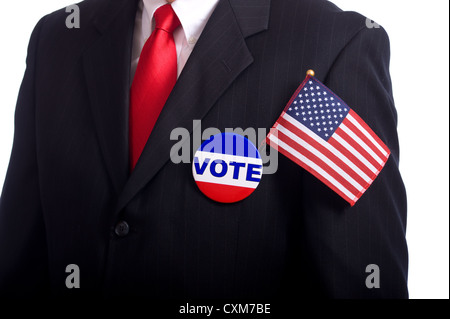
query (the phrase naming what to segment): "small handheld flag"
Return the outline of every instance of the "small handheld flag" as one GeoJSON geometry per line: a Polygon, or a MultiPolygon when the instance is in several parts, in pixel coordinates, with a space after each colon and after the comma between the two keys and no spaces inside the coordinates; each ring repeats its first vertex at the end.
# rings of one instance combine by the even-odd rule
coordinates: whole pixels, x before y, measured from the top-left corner
{"type": "Polygon", "coordinates": [[[385,165],[390,155],[390,150],[362,119],[343,101],[328,88],[314,77],[314,71],[309,70],[306,78],[297,90],[266,138],[266,143],[314,175],[353,206],[371,185],[385,165]]]}

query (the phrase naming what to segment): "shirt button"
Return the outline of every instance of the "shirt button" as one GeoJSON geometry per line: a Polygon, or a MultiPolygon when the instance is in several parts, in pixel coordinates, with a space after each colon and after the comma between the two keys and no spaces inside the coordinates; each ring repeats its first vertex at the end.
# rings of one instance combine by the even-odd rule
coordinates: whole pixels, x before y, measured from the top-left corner
{"type": "Polygon", "coordinates": [[[116,225],[115,230],[116,235],[120,237],[124,237],[128,235],[130,229],[128,223],[124,221],[121,221],[116,225]]]}
{"type": "Polygon", "coordinates": [[[194,37],[190,37],[188,41],[188,43],[192,45],[196,43],[197,39],[194,37]]]}

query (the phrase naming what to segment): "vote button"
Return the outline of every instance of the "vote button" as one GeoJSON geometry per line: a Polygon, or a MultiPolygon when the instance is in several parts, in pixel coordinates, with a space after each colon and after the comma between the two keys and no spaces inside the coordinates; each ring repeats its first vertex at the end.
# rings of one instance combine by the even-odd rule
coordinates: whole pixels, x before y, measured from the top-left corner
{"type": "Polygon", "coordinates": [[[195,154],[192,168],[194,178],[198,187],[202,193],[212,200],[222,203],[233,203],[241,201],[251,195],[258,186],[261,180],[263,172],[263,163],[259,152],[253,143],[243,136],[233,133],[224,133],[213,136],[202,144],[195,154]]]}

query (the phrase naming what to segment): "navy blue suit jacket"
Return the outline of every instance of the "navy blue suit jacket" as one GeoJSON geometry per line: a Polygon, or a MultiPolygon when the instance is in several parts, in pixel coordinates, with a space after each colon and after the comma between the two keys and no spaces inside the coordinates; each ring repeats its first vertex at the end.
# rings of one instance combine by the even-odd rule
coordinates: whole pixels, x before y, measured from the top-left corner
{"type": "Polygon", "coordinates": [[[128,117],[131,49],[137,0],[86,0],[80,4],[81,29],[68,29],[65,24],[68,13],[63,10],[45,16],[36,27],[30,41],[26,71],[17,104],[15,137],[11,159],[0,202],[0,294],[10,296],[142,296],[154,298],[407,298],[406,194],[399,171],[399,148],[396,129],[397,120],[389,72],[390,53],[388,36],[382,28],[367,28],[365,17],[353,12],[344,12],[326,0],[221,0],[201,36],[160,116],[136,169],[130,175],[128,157],[128,117]],[[171,147],[170,132],[179,126],[192,130],[192,120],[202,120],[202,127],[231,128],[271,128],[309,69],[314,69],[319,80],[329,87],[359,114],[392,151],[392,155],[378,178],[354,207],[296,164],[280,155],[278,173],[265,176],[255,193],[242,202],[226,205],[211,201],[198,190],[189,164],[174,164],[169,159],[171,147]],[[79,265],[81,273],[81,289],[67,289],[65,282],[68,264],[79,265]],[[381,273],[380,289],[367,289],[365,268],[370,264],[379,265],[381,273]],[[129,224],[129,233],[119,237],[114,229],[121,220],[129,224]]]}

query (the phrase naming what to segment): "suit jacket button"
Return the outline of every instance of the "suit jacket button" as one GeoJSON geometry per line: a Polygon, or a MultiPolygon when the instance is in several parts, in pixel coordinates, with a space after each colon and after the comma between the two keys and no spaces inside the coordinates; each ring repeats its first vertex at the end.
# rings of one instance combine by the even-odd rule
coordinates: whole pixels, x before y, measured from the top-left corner
{"type": "Polygon", "coordinates": [[[124,237],[128,235],[130,229],[128,223],[124,221],[121,221],[116,225],[115,230],[116,235],[120,237],[124,237]]]}

